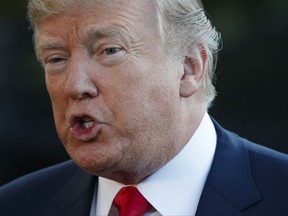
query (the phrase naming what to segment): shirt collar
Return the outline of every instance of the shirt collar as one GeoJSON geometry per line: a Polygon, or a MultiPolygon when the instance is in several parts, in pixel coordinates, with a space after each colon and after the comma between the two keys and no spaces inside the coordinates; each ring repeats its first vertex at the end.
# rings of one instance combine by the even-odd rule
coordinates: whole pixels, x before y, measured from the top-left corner
{"type": "MultiPolygon", "coordinates": [[[[161,215],[194,215],[209,171],[211,166],[216,146],[217,135],[213,124],[208,114],[206,113],[200,125],[190,140],[178,155],[177,155],[169,162],[153,174],[145,179],[137,185],[135,185],[143,195],[161,215]]],[[[125,185],[100,177],[98,185],[96,215],[107,215],[110,209],[113,200],[118,191],[125,185]]]]}

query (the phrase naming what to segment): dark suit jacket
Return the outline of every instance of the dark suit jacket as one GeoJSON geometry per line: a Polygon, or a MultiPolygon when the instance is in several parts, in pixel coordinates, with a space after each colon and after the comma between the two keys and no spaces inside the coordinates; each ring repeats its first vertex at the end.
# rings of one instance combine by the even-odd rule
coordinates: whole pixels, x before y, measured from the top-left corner
{"type": "MultiPolygon", "coordinates": [[[[223,129],[214,121],[218,137],[215,157],[202,194],[197,211],[196,215],[225,215],[229,216],[238,215],[270,215],[274,216],[281,215],[288,215],[288,156],[284,154],[259,146],[239,137],[236,135],[223,129]]],[[[49,216],[82,216],[89,215],[94,190],[97,183],[97,177],[92,176],[78,168],[71,160],[70,161],[30,174],[1,187],[0,192],[0,215],[6,216],[11,215],[40,216],[44,215],[49,216]]]]}

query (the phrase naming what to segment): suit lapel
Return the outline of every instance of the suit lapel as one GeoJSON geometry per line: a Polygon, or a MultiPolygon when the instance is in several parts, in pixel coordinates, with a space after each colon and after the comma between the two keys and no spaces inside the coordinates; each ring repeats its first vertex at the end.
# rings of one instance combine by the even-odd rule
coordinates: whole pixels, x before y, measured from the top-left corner
{"type": "Polygon", "coordinates": [[[96,178],[89,174],[78,168],[74,176],[71,180],[54,199],[56,205],[61,215],[66,216],[89,216],[90,212],[96,182],[96,178]]]}
{"type": "Polygon", "coordinates": [[[249,156],[242,139],[241,139],[236,135],[224,130],[214,120],[214,124],[217,134],[217,145],[213,163],[200,199],[197,211],[197,215],[241,215],[241,212],[261,199],[259,192],[256,187],[253,179],[249,163],[249,156]]]}

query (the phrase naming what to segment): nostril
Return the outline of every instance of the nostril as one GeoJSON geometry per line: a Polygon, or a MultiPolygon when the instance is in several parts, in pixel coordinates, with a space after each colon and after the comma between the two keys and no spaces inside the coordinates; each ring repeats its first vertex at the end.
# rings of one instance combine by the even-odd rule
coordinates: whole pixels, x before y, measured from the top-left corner
{"type": "Polygon", "coordinates": [[[77,99],[81,100],[84,99],[96,97],[99,95],[99,91],[95,86],[94,89],[88,90],[90,91],[83,92],[78,95],[77,99]]]}
{"type": "Polygon", "coordinates": [[[87,92],[80,94],[79,95],[77,99],[81,99],[79,100],[83,99],[90,98],[90,97],[89,93],[85,93],[87,92]]]}

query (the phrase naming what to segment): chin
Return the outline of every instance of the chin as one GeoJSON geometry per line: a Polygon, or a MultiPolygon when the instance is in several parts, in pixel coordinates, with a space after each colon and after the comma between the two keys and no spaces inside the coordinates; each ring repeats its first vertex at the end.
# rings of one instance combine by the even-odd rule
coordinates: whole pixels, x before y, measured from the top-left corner
{"type": "Polygon", "coordinates": [[[91,147],[91,144],[84,144],[86,145],[79,146],[68,153],[74,162],[80,167],[86,171],[94,175],[98,175],[106,171],[104,170],[109,170],[117,164],[117,156],[112,157],[114,156],[112,154],[108,155],[103,154],[99,149],[91,147]]]}

